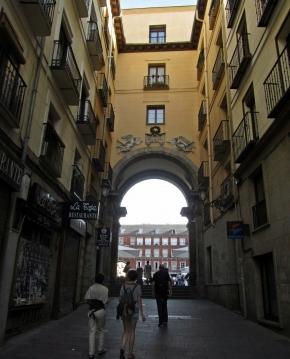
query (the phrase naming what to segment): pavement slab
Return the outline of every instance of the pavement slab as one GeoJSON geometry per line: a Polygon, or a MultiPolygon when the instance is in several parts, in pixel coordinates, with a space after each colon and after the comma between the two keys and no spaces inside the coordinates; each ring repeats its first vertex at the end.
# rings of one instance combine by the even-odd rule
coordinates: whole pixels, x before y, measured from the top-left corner
{"type": "MultiPolygon", "coordinates": [[[[145,323],[138,321],[136,333],[135,351],[136,359],[286,359],[290,359],[290,340],[271,330],[245,319],[240,315],[206,300],[169,300],[168,304],[169,314],[169,322],[167,327],[158,328],[158,321],[156,303],[151,299],[144,299],[144,306],[147,319],[145,323]]],[[[83,359],[88,357],[87,305],[82,305],[74,312],[58,320],[52,320],[29,331],[10,338],[0,350],[0,359],[83,359]]],[[[122,322],[115,319],[115,310],[117,303],[117,298],[112,298],[107,309],[107,314],[105,343],[107,352],[102,358],[107,359],[119,358],[119,352],[122,329],[122,322]]]]}

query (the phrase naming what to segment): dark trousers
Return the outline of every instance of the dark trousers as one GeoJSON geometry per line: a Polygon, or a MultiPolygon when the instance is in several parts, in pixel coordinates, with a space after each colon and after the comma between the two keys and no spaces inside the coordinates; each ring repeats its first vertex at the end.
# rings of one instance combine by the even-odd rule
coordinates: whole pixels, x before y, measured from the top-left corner
{"type": "Polygon", "coordinates": [[[156,294],[156,299],[158,312],[159,320],[159,324],[163,323],[167,323],[168,321],[167,301],[167,296],[161,295],[156,294]]]}

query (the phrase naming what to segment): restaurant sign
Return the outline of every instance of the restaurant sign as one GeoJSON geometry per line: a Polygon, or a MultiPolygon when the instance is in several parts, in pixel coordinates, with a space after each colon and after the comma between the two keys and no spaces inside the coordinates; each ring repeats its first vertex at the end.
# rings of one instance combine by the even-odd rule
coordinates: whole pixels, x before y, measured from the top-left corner
{"type": "Polygon", "coordinates": [[[20,188],[23,175],[23,166],[9,154],[7,152],[0,144],[0,177],[7,183],[16,190],[18,191],[20,188]]]}
{"type": "Polygon", "coordinates": [[[67,216],[68,219],[73,219],[92,220],[96,220],[97,218],[98,210],[98,206],[96,202],[88,201],[74,201],[66,204],[66,208],[67,216]]]}
{"type": "Polygon", "coordinates": [[[244,233],[244,223],[241,221],[230,221],[228,222],[227,223],[227,233],[228,239],[234,240],[237,239],[243,239],[245,234],[244,233]]]}

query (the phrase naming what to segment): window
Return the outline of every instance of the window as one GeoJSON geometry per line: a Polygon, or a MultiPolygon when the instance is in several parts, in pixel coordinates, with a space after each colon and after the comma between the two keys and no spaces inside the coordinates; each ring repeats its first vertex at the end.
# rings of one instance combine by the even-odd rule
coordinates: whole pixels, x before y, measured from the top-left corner
{"type": "Polygon", "coordinates": [[[145,257],[151,257],[151,249],[145,249],[145,257]]]}
{"type": "Polygon", "coordinates": [[[181,269],[185,267],[185,262],[180,262],[180,269],[181,269]]]}
{"type": "Polygon", "coordinates": [[[166,262],[163,262],[164,267],[167,268],[168,268],[168,262],[164,261],[166,262]]]}
{"type": "Polygon", "coordinates": [[[135,245],[135,237],[130,237],[130,245],[135,245]]]}
{"type": "Polygon", "coordinates": [[[184,238],[180,238],[179,240],[179,244],[182,245],[186,245],[186,239],[184,238]]]}
{"type": "Polygon", "coordinates": [[[177,270],[177,261],[171,261],[171,269],[173,270],[177,270]]]}
{"type": "Polygon", "coordinates": [[[159,249],[154,249],[154,257],[159,257],[159,249]]]}
{"type": "Polygon", "coordinates": [[[147,124],[164,124],[165,120],[165,106],[147,106],[147,124]]]}
{"type": "Polygon", "coordinates": [[[119,244],[122,245],[124,244],[124,239],[125,238],[121,237],[119,239],[119,244]]]}
{"type": "Polygon", "coordinates": [[[274,267],[273,257],[272,252],[264,255],[257,257],[260,269],[262,293],[263,305],[264,319],[278,321],[278,312],[277,295],[275,274],[274,267]]]}
{"type": "Polygon", "coordinates": [[[166,41],[166,29],[165,25],[160,25],[162,26],[150,26],[149,29],[149,43],[154,43],[152,44],[161,43],[165,43],[166,41]]]}
{"type": "Polygon", "coordinates": [[[177,238],[171,238],[171,244],[172,246],[176,246],[177,244],[177,238]]]}
{"type": "Polygon", "coordinates": [[[137,237],[137,245],[143,245],[143,238],[139,237],[137,237]]]}
{"type": "Polygon", "coordinates": [[[147,238],[149,237],[145,238],[145,245],[150,245],[151,247],[151,238],[147,238]]]}
{"type": "Polygon", "coordinates": [[[168,249],[162,249],[162,256],[165,258],[169,257],[168,256],[168,249]]]}
{"type": "Polygon", "coordinates": [[[255,199],[255,204],[252,208],[253,220],[253,224],[254,228],[256,228],[268,222],[267,215],[265,196],[264,186],[263,179],[262,170],[260,169],[252,176],[253,180],[255,199]]]}
{"type": "Polygon", "coordinates": [[[160,243],[160,238],[154,238],[153,241],[154,246],[155,245],[159,245],[160,243]]]}
{"type": "Polygon", "coordinates": [[[154,270],[157,271],[159,267],[159,262],[158,261],[154,261],[154,270]]]}
{"type": "Polygon", "coordinates": [[[168,245],[168,238],[162,238],[162,245],[168,245]]]}
{"type": "Polygon", "coordinates": [[[148,85],[165,85],[165,65],[149,65],[148,70],[148,85]]]}

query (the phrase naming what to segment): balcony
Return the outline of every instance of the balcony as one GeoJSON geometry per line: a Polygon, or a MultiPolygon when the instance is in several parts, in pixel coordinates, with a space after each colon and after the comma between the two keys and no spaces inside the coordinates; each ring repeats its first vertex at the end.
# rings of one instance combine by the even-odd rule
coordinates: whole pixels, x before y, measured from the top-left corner
{"type": "Polygon", "coordinates": [[[103,172],[105,167],[105,160],[106,152],[105,148],[101,139],[97,139],[94,148],[92,158],[95,169],[100,172],[103,172]]]}
{"type": "Polygon", "coordinates": [[[7,123],[10,127],[14,128],[18,128],[19,126],[22,110],[26,88],[26,85],[12,59],[6,54],[2,51],[0,54],[0,114],[3,118],[7,119],[7,123]]]}
{"type": "Polygon", "coordinates": [[[227,27],[230,28],[232,27],[236,14],[237,13],[240,2],[240,0],[228,0],[226,6],[225,11],[226,9],[226,13],[227,27]]]}
{"type": "Polygon", "coordinates": [[[201,165],[198,171],[198,184],[200,188],[207,189],[209,185],[209,165],[208,161],[203,161],[202,160],[201,165]]]}
{"type": "Polygon", "coordinates": [[[290,89],[290,71],[289,54],[289,50],[286,46],[278,58],[272,69],[264,82],[264,90],[265,92],[267,109],[269,118],[284,117],[289,117],[290,109],[289,99],[290,89]]]}
{"type": "Polygon", "coordinates": [[[259,113],[253,112],[247,112],[237,128],[234,133],[232,138],[233,142],[234,159],[236,163],[241,163],[245,158],[256,143],[259,137],[258,137],[257,114],[259,113]]]}
{"type": "Polygon", "coordinates": [[[109,162],[106,162],[104,168],[104,170],[102,180],[102,187],[106,187],[111,189],[112,185],[113,173],[111,166],[109,162]]]}
{"type": "Polygon", "coordinates": [[[257,19],[257,26],[260,27],[266,27],[270,19],[274,9],[278,1],[279,0],[255,0],[257,19]]]}
{"type": "Polygon", "coordinates": [[[113,107],[111,103],[108,103],[106,110],[106,123],[107,127],[111,133],[112,131],[113,133],[114,129],[115,115],[113,107]]]}
{"type": "Polygon", "coordinates": [[[90,0],[76,0],[75,2],[77,6],[77,10],[78,8],[80,18],[84,18],[88,17],[89,13],[89,10],[90,0]]]}
{"type": "Polygon", "coordinates": [[[51,66],[51,70],[67,104],[72,106],[78,105],[79,101],[81,80],[81,76],[72,50],[70,45],[59,41],[55,41],[54,44],[53,56],[51,66]]]}
{"type": "Polygon", "coordinates": [[[80,104],[76,122],[78,128],[83,138],[86,145],[94,145],[96,140],[96,132],[97,126],[99,122],[96,117],[91,104],[89,100],[85,100],[80,102],[80,104]]]}
{"type": "Polygon", "coordinates": [[[98,75],[97,84],[97,88],[99,96],[103,106],[107,106],[108,92],[108,87],[106,78],[104,73],[99,73],[98,75]]]}
{"type": "Polygon", "coordinates": [[[93,66],[94,70],[98,71],[104,66],[104,62],[103,51],[97,23],[93,21],[89,21],[88,24],[87,40],[87,45],[90,56],[93,66]]]}
{"type": "Polygon", "coordinates": [[[169,89],[169,76],[167,75],[153,75],[151,76],[144,76],[144,90],[160,90],[169,89]]]}
{"type": "Polygon", "coordinates": [[[238,89],[247,68],[251,60],[251,56],[249,48],[248,35],[245,33],[239,37],[238,42],[231,60],[229,64],[229,73],[231,86],[229,87],[232,89],[238,89]]]}
{"type": "Polygon", "coordinates": [[[71,193],[75,196],[80,200],[84,199],[83,198],[84,190],[85,178],[78,165],[73,165],[73,172],[71,186],[71,193]]]}
{"type": "Polygon", "coordinates": [[[215,63],[213,68],[212,73],[213,90],[215,90],[217,89],[223,74],[224,74],[225,65],[224,61],[223,52],[223,48],[219,48],[219,49],[215,63]]]}
{"type": "Polygon", "coordinates": [[[204,50],[203,48],[200,52],[197,63],[197,80],[200,81],[203,71],[205,58],[204,55],[204,50]]]}
{"type": "Polygon", "coordinates": [[[23,11],[29,22],[29,24],[33,32],[37,36],[49,36],[51,33],[51,29],[52,25],[55,6],[55,0],[33,0],[35,1],[27,0],[19,0],[23,11]]]}
{"type": "Polygon", "coordinates": [[[40,158],[40,162],[41,162],[44,168],[51,172],[54,177],[59,178],[61,177],[64,151],[65,146],[58,135],[53,127],[50,123],[47,123],[42,151],[40,158]]]}
{"type": "Polygon", "coordinates": [[[201,104],[198,115],[198,130],[201,131],[204,127],[207,119],[206,102],[204,99],[201,103],[201,104]]]}
{"type": "Polygon", "coordinates": [[[216,18],[218,12],[219,6],[219,0],[212,0],[209,12],[209,29],[212,30],[213,30],[215,24],[216,18]]]}
{"type": "Polygon", "coordinates": [[[253,223],[254,229],[255,229],[263,225],[268,223],[267,212],[266,204],[265,200],[262,200],[252,207],[253,223]]]}
{"type": "Polygon", "coordinates": [[[213,141],[213,145],[214,159],[215,161],[224,162],[224,161],[228,156],[230,152],[230,145],[229,132],[228,121],[224,120],[222,120],[214,136],[213,141]]]}

